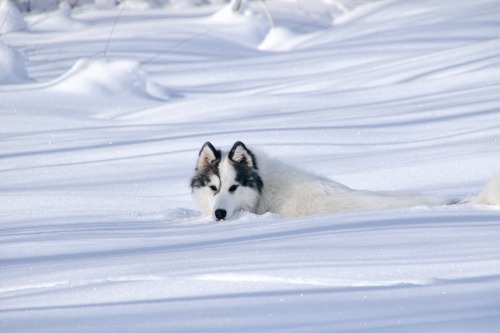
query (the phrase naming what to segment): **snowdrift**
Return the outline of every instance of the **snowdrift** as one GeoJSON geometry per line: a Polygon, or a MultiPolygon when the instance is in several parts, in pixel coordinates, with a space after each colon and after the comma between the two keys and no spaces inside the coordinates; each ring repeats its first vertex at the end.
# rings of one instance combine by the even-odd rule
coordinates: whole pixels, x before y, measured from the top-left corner
{"type": "Polygon", "coordinates": [[[259,44],[258,49],[264,51],[289,51],[296,48],[302,41],[306,40],[311,37],[301,35],[288,29],[281,27],[272,27],[262,42],[259,44]]]}
{"type": "MultiPolygon", "coordinates": [[[[102,58],[91,59],[87,58],[77,60],[73,67],[59,77],[51,81],[18,85],[15,90],[19,93],[30,93],[30,98],[19,100],[16,93],[12,93],[11,89],[5,86],[6,92],[3,98],[4,105],[15,105],[27,108],[30,114],[43,114],[61,117],[65,116],[83,118],[87,117],[98,118],[111,118],[125,115],[132,111],[138,111],[159,105],[180,95],[171,92],[167,89],[150,79],[147,73],[138,62],[131,60],[110,60],[102,58]]],[[[22,74],[22,67],[15,72],[22,74]]]]}
{"type": "Polygon", "coordinates": [[[29,81],[29,77],[25,65],[25,58],[20,52],[5,45],[0,42],[0,84],[14,83],[18,83],[25,82],[29,81]]]}
{"type": "Polygon", "coordinates": [[[71,7],[65,2],[61,2],[59,5],[59,10],[54,11],[49,13],[45,13],[40,15],[35,15],[36,19],[33,20],[33,25],[31,26],[31,30],[36,31],[70,31],[82,29],[85,25],[82,21],[78,20],[73,17],[71,7]]]}
{"type": "Polygon", "coordinates": [[[8,33],[13,32],[21,31],[27,29],[27,26],[22,15],[14,4],[11,0],[4,0],[0,2],[0,35],[8,33]]]}
{"type": "Polygon", "coordinates": [[[69,71],[49,84],[50,90],[63,92],[78,95],[87,95],[91,97],[99,96],[99,98],[124,99],[138,98],[167,100],[169,97],[167,91],[149,79],[147,73],[138,62],[127,60],[87,59],[79,59],[69,71]]]}

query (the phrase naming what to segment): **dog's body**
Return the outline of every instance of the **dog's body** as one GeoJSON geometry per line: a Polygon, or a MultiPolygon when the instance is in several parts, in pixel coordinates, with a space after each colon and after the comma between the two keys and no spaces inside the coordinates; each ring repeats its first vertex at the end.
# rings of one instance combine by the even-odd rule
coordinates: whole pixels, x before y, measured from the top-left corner
{"type": "Polygon", "coordinates": [[[268,158],[264,155],[256,155],[240,142],[236,142],[229,153],[224,154],[207,141],[201,149],[195,173],[191,181],[193,196],[204,214],[218,220],[230,218],[235,211],[243,210],[258,214],[269,212],[288,217],[294,217],[326,214],[338,212],[409,207],[420,205],[441,205],[470,202],[477,204],[491,204],[500,205],[500,176],[493,180],[477,198],[462,201],[422,196],[405,193],[389,193],[354,190],[334,181],[316,176],[280,162],[268,158]]]}

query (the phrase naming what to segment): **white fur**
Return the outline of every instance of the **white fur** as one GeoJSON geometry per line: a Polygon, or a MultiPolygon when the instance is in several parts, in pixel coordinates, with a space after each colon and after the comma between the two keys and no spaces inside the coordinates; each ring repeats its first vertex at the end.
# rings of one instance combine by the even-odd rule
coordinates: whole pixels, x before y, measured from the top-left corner
{"type": "Polygon", "coordinates": [[[491,180],[477,197],[473,198],[470,202],[474,204],[487,205],[500,205],[500,174],[499,174],[491,180]]]}
{"type": "MultiPolygon", "coordinates": [[[[260,176],[264,182],[263,193],[241,186],[231,194],[228,189],[235,184],[236,171],[227,155],[223,155],[219,168],[220,178],[214,175],[210,181],[220,190],[215,194],[208,187],[193,189],[193,195],[204,214],[217,220],[214,214],[217,209],[223,209],[227,211],[226,219],[231,217],[235,211],[244,210],[259,214],[269,212],[288,217],[295,217],[326,214],[340,212],[410,207],[420,205],[444,205],[450,203],[449,199],[431,197],[398,192],[376,192],[352,189],[339,183],[312,174],[275,160],[268,159],[266,155],[252,150],[260,176]]],[[[485,189],[479,196],[469,201],[476,204],[489,204],[500,205],[500,174],[485,189]]]]}
{"type": "Polygon", "coordinates": [[[260,214],[270,212],[289,217],[295,217],[326,214],[339,212],[408,207],[420,205],[442,205],[447,203],[446,199],[412,195],[407,193],[388,193],[354,190],[337,182],[312,174],[275,160],[268,159],[260,154],[257,159],[261,176],[264,183],[264,190],[258,206],[254,213],[260,214]]]}

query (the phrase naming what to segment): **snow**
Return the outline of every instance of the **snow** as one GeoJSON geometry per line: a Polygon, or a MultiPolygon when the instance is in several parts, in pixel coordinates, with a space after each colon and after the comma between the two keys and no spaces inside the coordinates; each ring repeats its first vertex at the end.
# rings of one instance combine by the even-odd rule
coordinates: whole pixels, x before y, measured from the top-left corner
{"type": "Polygon", "coordinates": [[[3,44],[0,41],[0,57],[2,61],[0,64],[0,84],[15,83],[19,83],[29,81],[28,73],[27,72],[25,62],[25,58],[23,54],[16,50],[3,44]]]}
{"type": "Polygon", "coordinates": [[[149,79],[146,72],[137,61],[119,60],[111,61],[104,59],[80,59],[76,63],[69,71],[50,83],[50,89],[67,93],[72,93],[89,97],[110,98],[114,99],[119,98],[126,99],[132,97],[148,99],[154,99],[156,92],[163,89],[149,79]]]}
{"type": "Polygon", "coordinates": [[[242,211],[226,222],[213,222],[201,216],[191,198],[189,183],[200,147],[209,139],[215,146],[227,149],[239,140],[268,154],[354,188],[377,190],[408,190],[448,197],[468,198],[479,194],[489,179],[499,172],[500,104],[500,8],[494,0],[464,1],[272,1],[267,1],[277,27],[270,28],[261,3],[249,2],[242,14],[233,13],[221,2],[200,6],[195,1],[152,6],[109,8],[104,10],[90,6],[25,16],[30,29],[1,34],[0,55],[0,332],[496,332],[500,323],[500,207],[461,205],[347,213],[291,219],[269,213],[259,216],[242,211]]]}
{"type": "Polygon", "coordinates": [[[44,30],[49,31],[58,31],[56,30],[65,31],[77,30],[83,28],[84,28],[84,24],[78,20],[73,18],[71,8],[67,2],[61,2],[59,6],[59,10],[47,13],[37,15],[33,15],[31,19],[36,18],[36,20],[31,28],[35,31],[40,31],[44,30]]]}
{"type": "Polygon", "coordinates": [[[0,2],[0,36],[7,33],[25,30],[27,27],[22,15],[14,4],[11,0],[4,0],[0,2]]]}
{"type": "Polygon", "coordinates": [[[300,35],[286,28],[280,27],[272,27],[258,48],[259,50],[268,51],[286,51],[291,50],[297,47],[302,40],[306,40],[309,38],[307,36],[302,38],[300,35]]]}

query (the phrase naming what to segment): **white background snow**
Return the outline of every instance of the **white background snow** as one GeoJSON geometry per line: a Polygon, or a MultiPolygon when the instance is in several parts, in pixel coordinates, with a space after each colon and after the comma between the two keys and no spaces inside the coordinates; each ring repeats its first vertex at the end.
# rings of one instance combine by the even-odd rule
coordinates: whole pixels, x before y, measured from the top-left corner
{"type": "Polygon", "coordinates": [[[474,196],[500,168],[500,7],[497,0],[456,1],[440,0],[330,1],[268,0],[277,27],[271,30],[260,1],[251,2],[241,14],[232,13],[221,0],[206,6],[176,0],[158,7],[144,1],[127,1],[119,8],[98,9],[90,5],[13,17],[8,2],[0,2],[0,156],[0,332],[493,332],[500,328],[500,212],[495,208],[461,205],[361,212],[292,219],[269,214],[258,216],[243,212],[226,222],[213,222],[199,216],[188,187],[199,149],[206,140],[227,150],[238,139],[273,156],[355,188],[378,190],[409,190],[447,197],[464,198],[474,196]]]}

